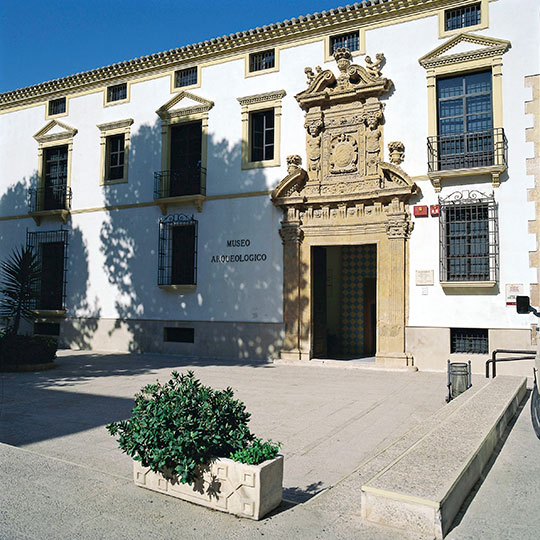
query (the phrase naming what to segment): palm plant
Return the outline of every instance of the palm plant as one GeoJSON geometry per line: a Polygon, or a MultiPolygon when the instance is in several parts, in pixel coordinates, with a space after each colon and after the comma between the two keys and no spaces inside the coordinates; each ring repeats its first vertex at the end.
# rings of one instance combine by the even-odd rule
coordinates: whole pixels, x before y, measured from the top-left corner
{"type": "Polygon", "coordinates": [[[23,247],[13,250],[8,259],[0,264],[0,292],[3,296],[0,300],[0,316],[8,319],[7,334],[17,335],[21,319],[32,320],[34,316],[32,308],[39,295],[39,284],[41,273],[39,260],[32,247],[23,247]]]}

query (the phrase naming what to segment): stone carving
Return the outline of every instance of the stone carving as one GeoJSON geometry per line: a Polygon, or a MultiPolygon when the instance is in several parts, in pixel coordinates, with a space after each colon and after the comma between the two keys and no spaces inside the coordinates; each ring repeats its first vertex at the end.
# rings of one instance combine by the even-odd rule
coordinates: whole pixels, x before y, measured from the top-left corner
{"type": "Polygon", "coordinates": [[[304,236],[304,232],[300,227],[296,226],[292,226],[284,224],[279,231],[280,236],[283,244],[292,243],[301,244],[303,240],[304,236]]]}
{"type": "Polygon", "coordinates": [[[342,133],[332,139],[330,147],[330,173],[335,174],[354,172],[357,170],[358,153],[357,142],[354,137],[348,134],[342,133]]]}
{"type": "Polygon", "coordinates": [[[290,155],[286,157],[287,165],[287,171],[289,175],[293,173],[299,169],[302,161],[300,156],[298,155],[290,155]]]}
{"type": "Polygon", "coordinates": [[[403,143],[399,141],[393,141],[388,144],[388,146],[390,159],[390,163],[395,164],[393,165],[399,166],[403,162],[405,154],[405,148],[403,143]]]}
{"type": "Polygon", "coordinates": [[[369,75],[375,78],[381,78],[381,65],[384,60],[384,53],[377,53],[375,62],[372,61],[370,56],[366,56],[365,59],[366,65],[366,69],[369,75]]]}
{"type": "MultiPolygon", "coordinates": [[[[315,75],[310,67],[306,67],[304,70],[305,74],[306,74],[308,79],[307,82],[308,86],[315,78],[315,75]]],[[[318,74],[322,72],[322,68],[320,66],[316,66],[317,75],[318,74]]]]}

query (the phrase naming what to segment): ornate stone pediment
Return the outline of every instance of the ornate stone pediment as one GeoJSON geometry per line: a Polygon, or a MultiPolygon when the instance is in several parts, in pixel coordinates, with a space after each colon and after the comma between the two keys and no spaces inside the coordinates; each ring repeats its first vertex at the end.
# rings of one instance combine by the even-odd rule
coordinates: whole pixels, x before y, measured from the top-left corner
{"type": "Polygon", "coordinates": [[[383,162],[383,144],[384,104],[378,99],[392,87],[392,81],[381,76],[384,54],[377,54],[375,63],[366,56],[366,67],[351,64],[351,52],[347,49],[338,49],[334,54],[339,70],[339,76],[328,70],[306,68],[305,72],[308,76],[308,89],[296,95],[297,101],[306,112],[305,118],[307,163],[302,170],[299,156],[288,156],[288,174],[272,193],[273,202],[280,206],[322,204],[354,206],[358,202],[364,204],[370,201],[388,201],[395,198],[406,200],[418,189],[399,165],[404,159],[404,145],[396,140],[389,145],[391,163],[383,162]]]}
{"type": "Polygon", "coordinates": [[[162,120],[169,120],[176,117],[185,116],[196,114],[206,113],[213,107],[214,103],[213,101],[205,99],[190,92],[184,91],[178,94],[159,108],[156,112],[162,120]]]}
{"type": "Polygon", "coordinates": [[[427,69],[439,66],[474,60],[484,58],[499,56],[506,52],[512,44],[508,41],[475,34],[461,33],[447,41],[418,60],[420,64],[427,69]]]}
{"type": "Polygon", "coordinates": [[[34,139],[40,143],[44,143],[56,141],[56,140],[61,141],[65,139],[72,139],[77,134],[78,130],[64,123],[57,120],[53,120],[48,123],[34,135],[34,139]]]}

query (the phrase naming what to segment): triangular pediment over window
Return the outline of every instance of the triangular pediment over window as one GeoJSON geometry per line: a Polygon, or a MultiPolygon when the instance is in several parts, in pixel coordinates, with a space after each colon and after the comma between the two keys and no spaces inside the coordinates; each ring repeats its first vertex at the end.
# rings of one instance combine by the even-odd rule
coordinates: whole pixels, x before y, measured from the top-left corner
{"type": "Polygon", "coordinates": [[[462,33],[452,38],[419,59],[419,63],[425,68],[432,68],[444,65],[491,57],[500,56],[510,48],[511,44],[510,41],[472,34],[462,33]]]}
{"type": "Polygon", "coordinates": [[[169,119],[173,117],[195,114],[206,113],[213,107],[214,102],[201,97],[187,91],[183,91],[176,95],[170,100],[160,107],[156,112],[162,119],[169,119]]]}
{"type": "Polygon", "coordinates": [[[77,133],[77,129],[57,120],[52,120],[34,135],[34,139],[41,143],[58,139],[59,140],[73,138],[77,133]]]}

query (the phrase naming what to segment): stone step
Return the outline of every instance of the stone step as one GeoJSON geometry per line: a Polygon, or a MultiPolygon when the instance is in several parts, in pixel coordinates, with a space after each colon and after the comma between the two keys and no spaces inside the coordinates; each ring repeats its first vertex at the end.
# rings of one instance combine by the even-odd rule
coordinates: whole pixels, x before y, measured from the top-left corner
{"type": "Polygon", "coordinates": [[[362,516],[365,520],[395,527],[412,532],[443,538],[466,497],[480,476],[502,434],[526,393],[526,378],[498,377],[487,384],[473,387],[436,413],[426,422],[420,424],[374,458],[364,468],[369,468],[376,474],[362,488],[362,516]]]}

